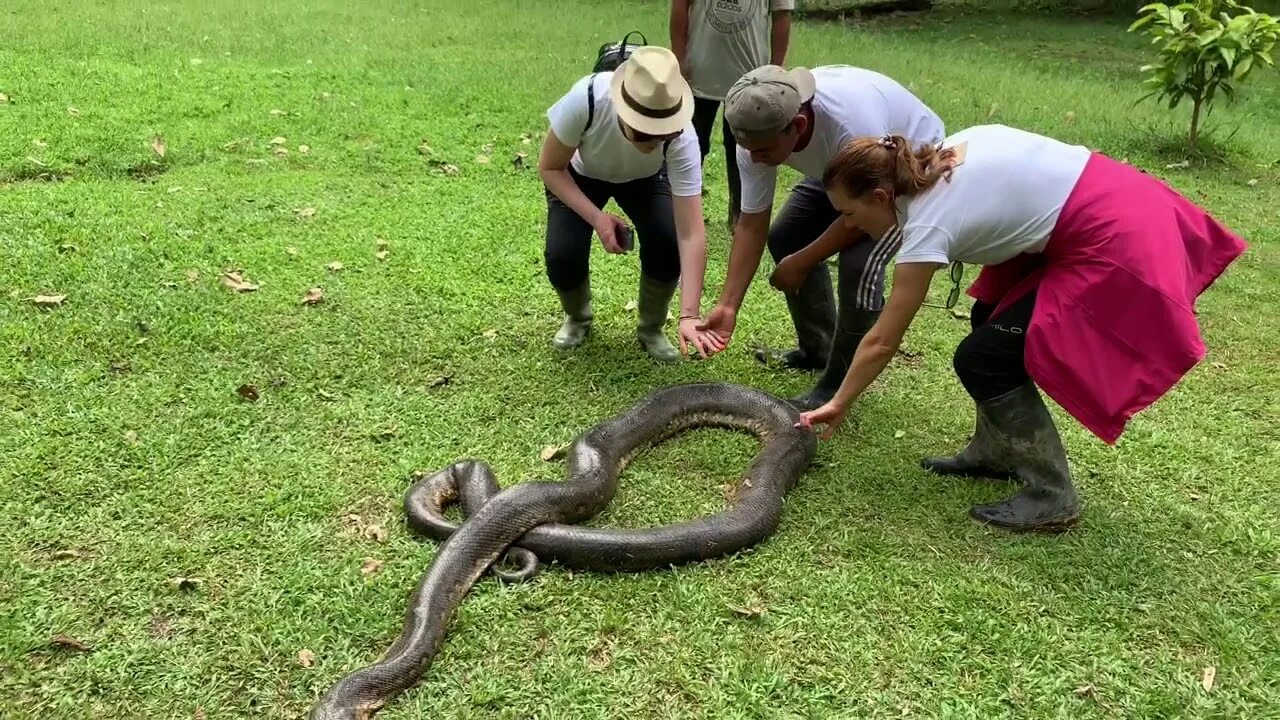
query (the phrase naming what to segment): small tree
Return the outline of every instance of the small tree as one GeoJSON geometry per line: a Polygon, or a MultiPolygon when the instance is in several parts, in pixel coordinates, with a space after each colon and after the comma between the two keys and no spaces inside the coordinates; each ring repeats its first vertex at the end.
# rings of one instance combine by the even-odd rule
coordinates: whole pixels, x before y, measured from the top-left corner
{"type": "Polygon", "coordinates": [[[1140,17],[1129,28],[1130,33],[1146,26],[1146,32],[1159,47],[1158,62],[1140,68],[1148,77],[1141,83],[1152,90],[1139,101],[1155,96],[1174,110],[1185,96],[1192,100],[1192,115],[1187,148],[1195,153],[1203,110],[1211,112],[1215,96],[1220,89],[1230,102],[1234,97],[1234,83],[1244,80],[1257,64],[1273,65],[1270,51],[1280,37],[1280,20],[1241,5],[1235,0],[1195,0],[1172,6],[1161,3],[1148,4],[1139,10],[1140,17]]]}

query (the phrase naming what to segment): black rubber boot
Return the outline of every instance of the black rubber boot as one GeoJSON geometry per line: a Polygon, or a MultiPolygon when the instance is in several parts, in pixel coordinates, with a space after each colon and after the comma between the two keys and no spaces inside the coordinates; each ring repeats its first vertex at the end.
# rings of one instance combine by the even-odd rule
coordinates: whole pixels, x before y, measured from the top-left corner
{"type": "Polygon", "coordinates": [[[940,475],[991,478],[1002,480],[1015,479],[1016,475],[1011,468],[1001,460],[1004,450],[1001,446],[1000,440],[980,406],[975,406],[975,430],[967,446],[953,456],[936,456],[924,458],[921,463],[925,469],[940,475]]]}
{"type": "Polygon", "coordinates": [[[814,410],[831,400],[846,376],[857,348],[862,339],[879,317],[881,311],[872,311],[849,308],[842,308],[837,321],[836,330],[824,370],[813,387],[804,394],[790,399],[789,402],[802,410],[814,410]]]}
{"type": "Polygon", "coordinates": [[[773,350],[757,350],[755,356],[758,361],[767,364],[777,364],[786,369],[821,370],[826,366],[837,318],[837,311],[828,268],[824,262],[814,268],[796,293],[784,294],[798,340],[798,347],[783,351],[773,350]]]}
{"type": "Polygon", "coordinates": [[[1073,525],[1079,518],[1080,503],[1071,479],[1066,453],[1051,416],[1034,384],[1029,381],[1021,387],[980,404],[1005,448],[1004,460],[1025,484],[1017,493],[998,503],[974,505],[969,514],[976,520],[1014,531],[1058,531],[1073,525]]]}
{"type": "Polygon", "coordinates": [[[660,282],[641,274],[637,310],[638,320],[636,332],[637,340],[649,356],[661,362],[674,362],[681,359],[681,354],[665,335],[664,329],[672,297],[678,286],[678,281],[660,282]]]}
{"type": "Polygon", "coordinates": [[[589,333],[593,320],[592,297],[589,279],[583,281],[580,286],[568,291],[556,290],[565,315],[562,325],[552,339],[552,346],[560,350],[575,348],[583,342],[589,333]]]}

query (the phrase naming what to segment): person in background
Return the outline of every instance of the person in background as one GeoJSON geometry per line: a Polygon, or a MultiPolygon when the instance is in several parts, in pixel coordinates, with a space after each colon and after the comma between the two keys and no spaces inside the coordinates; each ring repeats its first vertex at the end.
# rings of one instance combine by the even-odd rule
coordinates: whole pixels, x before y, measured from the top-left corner
{"type": "Polygon", "coordinates": [[[636,49],[615,71],[598,73],[581,79],[547,111],[550,126],[539,158],[539,171],[545,185],[548,208],[544,257],[548,279],[557,292],[565,317],[551,344],[558,349],[578,347],[588,335],[593,321],[589,268],[593,229],[606,252],[620,254],[630,250],[630,228],[625,220],[602,209],[612,198],[635,225],[640,257],[637,340],[654,360],[676,361],[692,346],[705,357],[708,339],[697,331],[706,260],[706,244],[701,198],[701,166],[691,121],[694,109],[692,95],[673,53],[666,48],[647,46],[636,49]],[[677,283],[680,287],[679,352],[669,341],[662,330],[677,283]]]}
{"type": "MultiPolygon", "coordinates": [[[[784,66],[789,44],[792,14],[796,0],[672,0],[669,27],[671,47],[680,63],[681,71],[690,83],[695,99],[694,125],[703,163],[710,150],[712,131],[719,107],[733,83],[752,69],[767,64],[784,66]]],[[[729,215],[728,222],[731,233],[740,213],[741,187],[736,158],[736,144],[727,122],[722,119],[722,137],[727,175],[729,215]]]]}
{"type": "Polygon", "coordinates": [[[899,134],[919,143],[939,143],[945,136],[944,124],[937,114],[898,82],[874,71],[848,66],[824,66],[811,70],[767,65],[748,72],[727,93],[725,116],[738,142],[737,161],[742,179],[742,215],[735,229],[727,277],[717,305],[699,328],[713,337],[716,348],[729,343],[737,315],[767,245],[777,266],[770,281],[776,287],[788,286],[785,296],[799,346],[782,352],[757,352],[756,359],[787,368],[822,371],[811,389],[790,401],[802,409],[814,409],[830,400],[845,374],[859,340],[875,321],[884,303],[884,268],[891,255],[887,244],[843,223],[819,181],[827,164],[847,142],[864,135],[899,134]],[[796,169],[805,176],[792,189],[776,221],[769,225],[780,165],[796,169]],[[839,306],[834,296],[830,273],[823,259],[839,253],[839,306]]]}
{"type": "Polygon", "coordinates": [[[849,223],[887,241],[897,257],[893,288],[884,312],[859,345],[848,373],[831,402],[801,415],[800,426],[826,425],[821,437],[828,438],[844,421],[851,405],[890,362],[928,291],[934,272],[955,262],[983,266],[969,294],[976,299],[971,315],[972,331],[955,350],[954,369],[976,407],[975,431],[966,447],[953,456],[924,458],[924,467],[940,474],[1016,478],[1023,486],[1003,501],[971,507],[972,518],[1010,530],[1058,530],[1076,523],[1081,510],[1063,444],[1037,386],[1103,442],[1114,444],[1132,417],[1166,393],[1206,355],[1195,310],[1196,299],[1247,249],[1241,238],[1160,180],[1090,149],[999,124],[963,129],[940,144],[919,143],[897,134],[859,139],[845,146],[831,161],[822,179],[834,205],[849,223]]]}

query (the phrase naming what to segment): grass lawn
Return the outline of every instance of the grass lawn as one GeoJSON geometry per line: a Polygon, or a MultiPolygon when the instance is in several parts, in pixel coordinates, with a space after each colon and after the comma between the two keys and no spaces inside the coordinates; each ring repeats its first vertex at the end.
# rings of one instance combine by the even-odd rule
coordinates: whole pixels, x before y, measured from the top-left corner
{"type": "MultiPolygon", "coordinates": [[[[560,316],[541,264],[545,203],[534,167],[545,108],[590,67],[597,47],[635,27],[665,44],[665,2],[475,0],[451,7],[422,2],[54,3],[12,0],[4,7],[0,63],[0,477],[0,716],[7,718],[298,718],[336,678],[377,658],[400,630],[406,599],[436,548],[405,530],[399,503],[412,475],[473,455],[492,463],[502,484],[560,477],[562,466],[538,457],[666,383],[727,379],[790,395],[811,378],[758,367],[749,350],[793,338],[783,301],[761,274],[749,294],[733,347],[715,360],[660,367],[642,356],[632,334],[638,261],[593,251],[598,327],[580,351],[559,355],[547,345],[560,316]],[[233,293],[219,275],[238,268],[257,291],[233,293]],[[40,310],[30,297],[65,294],[61,307],[40,310]],[[322,304],[302,304],[310,288],[323,288],[322,304]]],[[[929,476],[917,458],[963,444],[973,409],[951,371],[951,354],[967,325],[939,309],[924,312],[897,360],[791,496],[778,533],[749,554],[663,572],[604,577],[552,568],[520,587],[483,581],[464,602],[426,680],[380,713],[379,718],[1280,717],[1280,443],[1275,309],[1280,302],[1280,81],[1263,73],[1211,117],[1212,157],[1179,165],[1185,114],[1134,102],[1145,45],[1115,22],[943,11],[860,26],[801,24],[793,34],[793,64],[863,64],[907,82],[955,128],[995,120],[1098,147],[1167,179],[1245,235],[1252,247],[1198,306],[1210,355],[1173,393],[1135,420],[1119,447],[1107,448],[1055,409],[1086,506],[1081,527],[1059,538],[1009,536],[968,521],[968,505],[1001,497],[1009,488],[929,476]]],[[[713,512],[756,448],[747,437],[707,429],[679,438],[638,459],[599,525],[652,526],[713,512]]],[[[723,157],[708,159],[709,299],[719,292],[727,260],[723,157]]]]}

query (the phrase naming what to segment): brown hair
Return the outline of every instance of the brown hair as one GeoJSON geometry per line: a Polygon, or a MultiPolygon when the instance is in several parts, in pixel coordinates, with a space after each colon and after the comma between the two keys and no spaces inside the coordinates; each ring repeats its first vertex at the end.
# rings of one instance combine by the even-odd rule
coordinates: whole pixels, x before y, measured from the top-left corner
{"type": "Polygon", "coordinates": [[[941,177],[949,180],[956,154],[952,148],[942,149],[940,145],[923,145],[913,151],[908,139],[899,135],[888,135],[881,137],[863,137],[852,140],[843,146],[827,165],[822,180],[825,188],[839,187],[853,199],[879,188],[890,189],[895,196],[909,196],[931,188],[941,177]]]}

